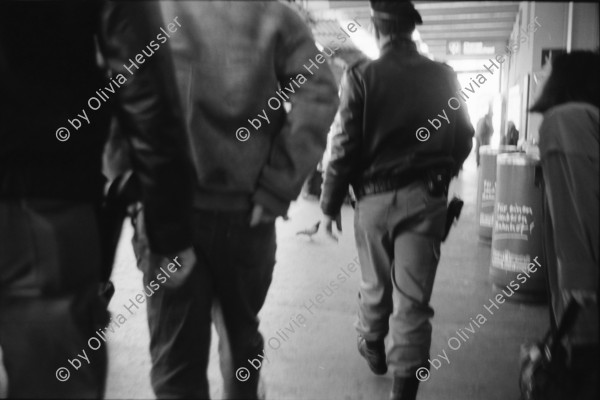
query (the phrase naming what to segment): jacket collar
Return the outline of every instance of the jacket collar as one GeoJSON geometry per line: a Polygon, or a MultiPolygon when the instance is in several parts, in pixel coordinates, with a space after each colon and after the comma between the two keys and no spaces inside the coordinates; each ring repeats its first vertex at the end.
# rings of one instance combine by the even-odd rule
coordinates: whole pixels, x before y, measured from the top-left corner
{"type": "Polygon", "coordinates": [[[418,53],[415,42],[411,40],[398,40],[386,43],[381,50],[381,54],[383,55],[392,51],[397,52],[404,54],[414,54],[418,53]]]}

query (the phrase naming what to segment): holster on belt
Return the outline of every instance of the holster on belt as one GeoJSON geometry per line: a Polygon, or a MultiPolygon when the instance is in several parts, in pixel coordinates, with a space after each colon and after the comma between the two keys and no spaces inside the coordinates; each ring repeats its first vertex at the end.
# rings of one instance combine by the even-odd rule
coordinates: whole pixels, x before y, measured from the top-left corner
{"type": "Polygon", "coordinates": [[[448,236],[449,232],[453,225],[455,221],[459,219],[464,203],[460,198],[454,196],[450,202],[449,201],[446,217],[446,221],[444,235],[442,241],[445,241],[448,236]]]}
{"type": "MultiPolygon", "coordinates": [[[[357,199],[367,195],[380,193],[399,189],[418,180],[423,180],[431,196],[436,197],[447,196],[451,177],[451,171],[447,168],[433,168],[420,173],[407,174],[397,177],[389,177],[374,179],[360,185],[353,185],[354,190],[357,199]]],[[[459,198],[455,196],[448,205],[444,235],[442,240],[445,241],[454,222],[458,220],[460,216],[464,202],[459,198]]]]}
{"type": "MultiPolygon", "coordinates": [[[[426,181],[428,186],[429,192],[432,196],[438,197],[443,195],[448,196],[449,185],[451,178],[450,172],[446,169],[434,169],[429,171],[428,170],[426,181]]],[[[455,222],[459,219],[464,203],[460,198],[454,196],[450,201],[448,205],[446,217],[446,222],[442,241],[446,240],[451,229],[455,222]]]]}
{"type": "Polygon", "coordinates": [[[450,179],[450,173],[448,170],[440,168],[441,169],[436,169],[428,170],[425,174],[425,181],[427,185],[429,193],[435,197],[443,196],[441,195],[447,196],[449,187],[450,179]]]}

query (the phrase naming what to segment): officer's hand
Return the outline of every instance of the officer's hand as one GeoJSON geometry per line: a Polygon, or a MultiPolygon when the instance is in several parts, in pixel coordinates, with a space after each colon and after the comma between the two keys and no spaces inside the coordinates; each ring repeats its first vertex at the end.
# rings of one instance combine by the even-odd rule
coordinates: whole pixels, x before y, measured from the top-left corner
{"type": "Polygon", "coordinates": [[[192,247],[190,247],[172,255],[166,256],[151,254],[151,265],[156,275],[161,274],[167,279],[162,285],[167,288],[174,289],[183,285],[191,273],[196,263],[196,256],[192,247]],[[170,275],[167,278],[166,274],[170,275]]]}
{"type": "Polygon", "coordinates": [[[341,212],[339,212],[336,217],[335,220],[337,230],[341,233],[342,231],[341,212]]]}
{"type": "MultiPolygon", "coordinates": [[[[333,233],[333,225],[334,219],[330,216],[324,215],[321,220],[320,227],[324,231],[326,236],[335,241],[338,242],[338,238],[336,234],[333,233]]],[[[341,220],[339,215],[335,219],[337,228],[341,233],[341,220]]]]}

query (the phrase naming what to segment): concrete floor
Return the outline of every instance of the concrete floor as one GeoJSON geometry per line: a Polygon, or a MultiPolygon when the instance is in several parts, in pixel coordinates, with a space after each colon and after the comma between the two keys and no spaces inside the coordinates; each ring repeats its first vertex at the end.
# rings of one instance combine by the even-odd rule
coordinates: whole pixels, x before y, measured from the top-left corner
{"type": "MultiPolygon", "coordinates": [[[[357,256],[353,238],[352,209],[346,206],[343,211],[343,233],[337,245],[320,236],[311,240],[294,234],[316,221],[320,216],[317,201],[300,200],[292,205],[289,214],[290,220],[277,222],[278,248],[274,279],[264,308],[261,313],[261,330],[267,342],[271,337],[279,337],[280,347],[276,351],[267,346],[268,361],[263,369],[268,399],[343,399],[362,400],[387,399],[392,379],[390,375],[379,377],[372,374],[356,349],[356,335],[354,329],[359,272],[347,269],[357,256]],[[314,300],[340,272],[340,268],[346,270],[349,278],[310,313],[304,306],[314,300]],[[304,316],[303,326],[297,327],[293,321],[299,321],[298,313],[304,316]],[[277,334],[280,329],[287,333],[287,339],[282,341],[277,334]],[[293,334],[285,330],[291,322],[295,328],[293,334]]],[[[421,385],[418,400],[506,400],[518,398],[518,357],[520,344],[540,337],[547,328],[547,308],[542,305],[531,305],[505,302],[491,316],[484,308],[493,296],[488,274],[490,247],[478,243],[475,217],[477,176],[473,160],[469,159],[459,180],[452,185],[451,193],[458,193],[465,201],[461,219],[443,247],[432,299],[435,314],[433,322],[432,358],[445,350],[449,362],[442,359],[439,369],[432,369],[430,379],[421,385]],[[480,312],[488,319],[471,333],[464,330],[480,312]],[[459,343],[451,339],[459,328],[470,337],[459,343]]],[[[154,398],[149,381],[150,363],[145,309],[142,307],[110,336],[109,346],[110,361],[106,398],[154,398]]],[[[112,310],[121,312],[124,303],[141,291],[141,273],[137,270],[130,244],[131,230],[127,224],[120,247],[113,277],[118,289],[111,304],[112,310]]],[[[216,349],[217,341],[213,339],[209,372],[212,398],[219,399],[221,392],[221,382],[216,349]]],[[[271,347],[278,347],[274,339],[271,347]]]]}

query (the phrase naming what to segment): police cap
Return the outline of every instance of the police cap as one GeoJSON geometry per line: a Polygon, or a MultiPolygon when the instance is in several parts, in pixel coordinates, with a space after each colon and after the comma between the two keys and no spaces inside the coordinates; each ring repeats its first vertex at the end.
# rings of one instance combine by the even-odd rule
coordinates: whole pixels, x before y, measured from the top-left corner
{"type": "Polygon", "coordinates": [[[389,1],[375,0],[371,0],[371,14],[373,18],[389,21],[408,22],[412,22],[416,24],[422,24],[423,22],[421,16],[412,3],[412,2],[399,1],[387,0],[389,1]]]}

